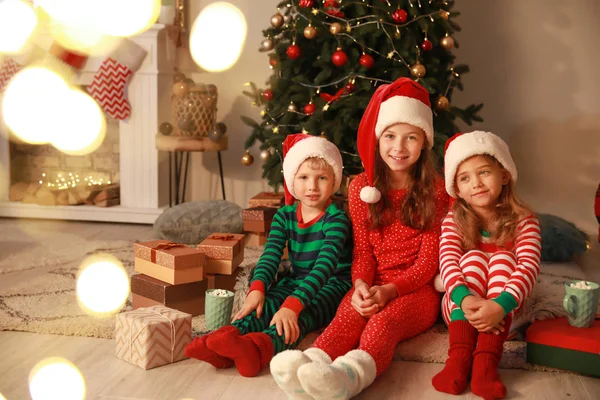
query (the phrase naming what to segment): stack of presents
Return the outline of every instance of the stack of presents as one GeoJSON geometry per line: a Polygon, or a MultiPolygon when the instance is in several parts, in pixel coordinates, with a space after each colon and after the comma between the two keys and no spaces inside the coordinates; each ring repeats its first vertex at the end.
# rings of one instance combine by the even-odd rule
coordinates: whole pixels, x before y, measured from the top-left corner
{"type": "Polygon", "coordinates": [[[244,246],[262,247],[265,243],[275,213],[284,203],[284,193],[261,193],[250,200],[249,208],[242,211],[245,234],[213,233],[194,248],[164,240],[149,241],[134,244],[135,268],[136,274],[131,277],[132,311],[122,313],[117,316],[116,325],[117,357],[147,370],[184,359],[184,349],[192,340],[191,317],[205,314],[206,291],[212,289],[224,289],[233,292],[239,270],[238,266],[244,261],[244,246]]]}

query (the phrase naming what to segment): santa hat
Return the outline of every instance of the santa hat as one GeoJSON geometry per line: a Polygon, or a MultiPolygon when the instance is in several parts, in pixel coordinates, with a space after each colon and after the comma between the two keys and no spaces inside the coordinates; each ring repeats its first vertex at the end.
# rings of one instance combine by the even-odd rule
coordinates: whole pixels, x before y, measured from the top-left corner
{"type": "Polygon", "coordinates": [[[337,147],[327,139],[306,134],[292,134],[287,136],[283,143],[283,151],[284,159],[283,164],[284,184],[285,198],[286,204],[293,204],[295,196],[293,186],[294,178],[299,168],[304,161],[311,157],[316,157],[324,159],[332,168],[334,173],[334,182],[333,193],[337,192],[340,188],[342,177],[342,168],[343,162],[339,151],[337,147]]]}
{"type": "Polygon", "coordinates": [[[359,154],[368,179],[369,186],[364,187],[361,191],[360,196],[365,203],[377,203],[381,197],[381,193],[373,186],[374,180],[374,164],[377,142],[382,134],[389,126],[399,123],[406,123],[422,129],[425,133],[429,146],[433,147],[433,117],[427,90],[411,79],[402,77],[390,84],[378,87],[371,99],[362,117],[358,131],[357,145],[359,154]]]}
{"type": "Polygon", "coordinates": [[[455,176],[459,166],[462,162],[473,156],[480,155],[488,155],[493,157],[511,174],[511,178],[515,183],[517,179],[517,170],[514,162],[512,158],[507,144],[499,137],[493,133],[481,131],[474,131],[466,134],[458,133],[453,136],[446,142],[445,147],[444,168],[445,166],[445,183],[447,192],[451,197],[456,198],[457,196],[454,189],[455,183],[455,176]]]}

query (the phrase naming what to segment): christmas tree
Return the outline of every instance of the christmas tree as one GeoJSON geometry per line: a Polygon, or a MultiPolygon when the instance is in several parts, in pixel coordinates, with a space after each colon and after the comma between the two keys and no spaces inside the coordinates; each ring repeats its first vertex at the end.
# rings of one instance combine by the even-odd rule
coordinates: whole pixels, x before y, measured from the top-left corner
{"type": "Polygon", "coordinates": [[[459,130],[456,124],[457,117],[469,124],[483,120],[477,115],[483,104],[459,107],[451,103],[453,90],[463,89],[460,77],[469,70],[467,65],[456,64],[452,49],[459,45],[452,35],[461,28],[453,20],[460,14],[452,9],[453,0],[291,0],[281,2],[271,20],[271,27],[263,31],[264,37],[260,50],[268,53],[268,61],[273,71],[263,91],[250,82],[244,93],[253,99],[253,104],[261,107],[261,123],[245,116],[241,119],[253,129],[245,144],[246,153],[242,159],[243,164],[252,165],[253,157],[249,150],[259,140],[261,150],[260,157],[263,161],[263,176],[274,189],[283,182],[282,169],[282,143],[287,135],[302,132],[325,137],[337,145],[342,153],[345,175],[357,173],[362,170],[356,147],[357,130],[363,112],[378,85],[392,82],[402,76],[411,76],[428,90],[434,114],[435,142],[434,149],[440,157],[443,153],[443,146],[447,138],[459,130]]]}

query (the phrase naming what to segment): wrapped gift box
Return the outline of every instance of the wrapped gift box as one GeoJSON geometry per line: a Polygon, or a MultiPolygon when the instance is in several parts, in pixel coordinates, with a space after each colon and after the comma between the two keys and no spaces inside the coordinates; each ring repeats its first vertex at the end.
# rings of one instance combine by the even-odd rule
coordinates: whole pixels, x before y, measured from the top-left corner
{"type": "Polygon", "coordinates": [[[285,197],[284,192],[261,192],[249,200],[249,207],[253,207],[264,206],[278,208],[284,205],[285,197]]]}
{"type": "Polygon", "coordinates": [[[600,376],[600,321],[596,320],[593,326],[589,328],[580,328],[569,326],[567,318],[551,319],[534,321],[527,330],[526,334],[527,348],[527,361],[531,363],[574,371],[593,376],[600,376]]]}
{"type": "Polygon", "coordinates": [[[242,215],[244,226],[244,231],[256,233],[267,233],[269,230],[274,216],[277,211],[275,208],[262,206],[258,207],[254,207],[242,210],[242,215]]]}
{"type": "Polygon", "coordinates": [[[116,356],[121,359],[146,370],[185,359],[184,349],[191,341],[191,315],[162,306],[157,306],[121,313],[116,316],[116,356]]]}
{"type": "Polygon", "coordinates": [[[202,252],[197,249],[163,240],[152,241],[144,242],[134,244],[135,267],[135,271],[173,285],[201,281],[203,277],[203,271],[206,260],[206,256],[202,252]]]}
{"type": "Polygon", "coordinates": [[[215,277],[211,275],[205,275],[202,281],[177,285],[173,285],[159,280],[143,274],[138,274],[131,277],[132,305],[134,309],[159,305],[165,306],[174,309],[196,316],[204,313],[204,303],[206,289],[215,289],[215,277]]]}
{"type": "Polygon", "coordinates": [[[238,266],[242,263],[244,256],[244,245],[245,235],[241,234],[213,233],[198,245],[198,249],[206,254],[205,274],[222,274],[231,275],[238,266]]]}
{"type": "Polygon", "coordinates": [[[257,247],[262,247],[266,243],[267,237],[265,233],[247,233],[246,236],[246,240],[245,244],[246,246],[257,247]]]}

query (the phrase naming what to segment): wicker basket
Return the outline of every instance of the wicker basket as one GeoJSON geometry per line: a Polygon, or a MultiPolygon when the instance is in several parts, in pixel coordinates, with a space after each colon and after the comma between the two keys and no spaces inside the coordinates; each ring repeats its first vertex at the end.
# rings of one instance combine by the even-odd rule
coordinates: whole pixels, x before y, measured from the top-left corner
{"type": "Polygon", "coordinates": [[[217,100],[218,96],[216,87],[213,85],[202,85],[197,85],[191,86],[188,92],[185,96],[174,96],[172,102],[174,123],[173,125],[174,129],[173,134],[177,136],[185,136],[200,137],[207,136],[214,129],[217,109],[217,100]],[[187,120],[187,126],[180,126],[182,120],[187,120]]]}

